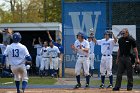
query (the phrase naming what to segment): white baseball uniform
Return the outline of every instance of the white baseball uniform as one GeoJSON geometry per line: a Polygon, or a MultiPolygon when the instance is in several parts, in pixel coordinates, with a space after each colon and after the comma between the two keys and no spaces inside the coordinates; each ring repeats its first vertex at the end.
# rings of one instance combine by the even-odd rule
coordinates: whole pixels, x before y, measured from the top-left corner
{"type": "Polygon", "coordinates": [[[35,44],[34,47],[35,48],[37,49],[36,62],[36,67],[40,67],[41,63],[41,59],[42,59],[40,52],[42,48],[42,45],[38,44],[35,44]]]}
{"type": "Polygon", "coordinates": [[[100,71],[101,75],[105,75],[105,74],[107,70],[107,75],[110,76],[112,75],[112,60],[113,62],[112,55],[112,51],[115,44],[115,43],[114,39],[109,38],[111,39],[107,40],[105,39],[99,40],[97,40],[97,44],[100,45],[101,45],[101,52],[102,54],[100,66],[100,71]]]}
{"type": "Polygon", "coordinates": [[[47,69],[48,71],[50,63],[49,62],[49,55],[47,54],[48,48],[49,47],[43,47],[40,52],[40,53],[42,57],[41,63],[40,70],[44,70],[44,67],[46,71],[47,69]]]}
{"type": "Polygon", "coordinates": [[[84,73],[86,76],[89,75],[89,63],[90,65],[89,60],[89,53],[86,52],[81,49],[80,50],[80,46],[81,44],[82,48],[88,48],[89,50],[89,42],[88,41],[84,39],[83,42],[81,42],[78,40],[75,41],[74,45],[77,50],[77,54],[78,58],[75,66],[75,71],[76,75],[80,75],[80,71],[82,67],[83,64],[84,72],[84,73]]]}
{"type": "Polygon", "coordinates": [[[14,75],[14,80],[16,81],[20,81],[21,78],[23,82],[24,81],[28,81],[27,71],[26,68],[25,64],[26,60],[25,57],[30,55],[26,47],[27,46],[25,46],[20,43],[12,43],[12,44],[7,46],[6,51],[5,49],[4,54],[6,57],[7,55],[10,62],[11,68],[11,69],[14,75]]]}
{"type": "MultiPolygon", "coordinates": [[[[3,44],[0,44],[0,49],[1,47],[2,56],[4,54],[4,50],[5,51],[7,46],[3,44]]],[[[10,63],[9,62],[7,56],[6,58],[6,68],[9,68],[10,63]]]]}
{"type": "Polygon", "coordinates": [[[60,52],[57,46],[55,46],[51,47],[53,48],[49,47],[47,52],[50,58],[49,59],[50,65],[50,69],[58,70],[58,55],[60,52]]]}
{"type": "Polygon", "coordinates": [[[90,53],[89,51],[90,55],[89,53],[90,63],[90,68],[93,69],[94,69],[94,51],[95,43],[92,41],[89,42],[90,48],[90,53]]]}

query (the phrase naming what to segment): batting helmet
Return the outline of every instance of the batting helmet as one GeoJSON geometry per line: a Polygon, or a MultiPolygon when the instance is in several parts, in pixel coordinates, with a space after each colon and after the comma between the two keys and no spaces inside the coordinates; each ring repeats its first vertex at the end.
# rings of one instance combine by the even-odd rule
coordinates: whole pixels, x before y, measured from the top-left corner
{"type": "Polygon", "coordinates": [[[83,38],[84,38],[84,34],[82,32],[78,32],[77,37],[80,36],[83,38]]]}
{"type": "Polygon", "coordinates": [[[12,39],[14,43],[17,43],[21,41],[21,37],[22,38],[20,33],[18,32],[17,32],[13,34],[12,39]]]}

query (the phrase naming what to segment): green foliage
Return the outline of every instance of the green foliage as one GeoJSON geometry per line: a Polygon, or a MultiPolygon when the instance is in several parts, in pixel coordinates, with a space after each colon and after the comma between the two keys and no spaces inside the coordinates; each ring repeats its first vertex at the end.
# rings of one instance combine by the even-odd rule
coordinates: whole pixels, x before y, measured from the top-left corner
{"type": "Polygon", "coordinates": [[[0,23],[11,23],[32,22],[61,22],[61,0],[9,0],[5,0],[5,1],[10,4],[8,4],[10,8],[9,10],[5,10],[4,8],[5,4],[0,5],[0,23]],[[10,1],[11,1],[13,2],[11,3],[10,1]]]}

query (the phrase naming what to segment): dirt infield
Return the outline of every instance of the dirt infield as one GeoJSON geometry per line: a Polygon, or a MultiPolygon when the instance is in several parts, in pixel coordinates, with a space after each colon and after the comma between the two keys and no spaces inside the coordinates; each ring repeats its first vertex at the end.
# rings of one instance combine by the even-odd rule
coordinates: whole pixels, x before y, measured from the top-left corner
{"type": "MultiPolygon", "coordinates": [[[[86,89],[82,88],[78,89],[50,89],[46,88],[48,89],[28,89],[24,92],[27,93],[140,93],[140,90],[133,89],[135,90],[131,91],[126,91],[126,89],[121,89],[121,90],[117,92],[113,92],[112,89],[104,89],[92,88],[86,89]]],[[[0,89],[0,93],[16,93],[15,89],[0,89]]]]}

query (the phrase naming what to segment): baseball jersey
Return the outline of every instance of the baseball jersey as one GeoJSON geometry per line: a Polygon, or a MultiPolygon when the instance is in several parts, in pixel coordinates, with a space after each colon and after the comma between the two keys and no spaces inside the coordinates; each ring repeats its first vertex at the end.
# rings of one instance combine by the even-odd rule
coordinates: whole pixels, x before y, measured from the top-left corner
{"type": "Polygon", "coordinates": [[[7,46],[3,45],[5,44],[0,44],[0,46],[2,54],[4,54],[4,52],[7,46]]]}
{"type": "Polygon", "coordinates": [[[12,66],[21,65],[19,64],[24,64],[26,60],[25,61],[25,57],[30,55],[26,47],[27,46],[25,46],[20,43],[12,43],[12,44],[7,46],[5,52],[4,50],[4,55],[7,56],[10,61],[10,65],[12,66]]]}
{"type": "MultiPolygon", "coordinates": [[[[88,48],[88,50],[90,48],[89,43],[88,41],[84,39],[83,42],[81,42],[78,40],[76,40],[74,44],[75,48],[77,48],[78,49],[77,54],[79,56],[89,56],[89,53],[86,52],[81,49],[80,50],[80,45],[82,45],[82,48],[88,48]]],[[[89,51],[90,51],[91,50],[89,50],[89,51]]]]}
{"type": "Polygon", "coordinates": [[[56,46],[51,47],[53,48],[49,47],[47,52],[50,58],[51,57],[58,57],[58,53],[60,53],[60,52],[57,46],[56,46]]]}
{"type": "Polygon", "coordinates": [[[105,39],[97,40],[97,44],[100,45],[101,45],[101,53],[104,55],[111,55],[113,50],[113,48],[115,44],[114,39],[109,38],[111,39],[107,40],[105,39]]]}
{"type": "Polygon", "coordinates": [[[89,42],[90,48],[90,53],[94,53],[94,51],[95,43],[92,41],[89,42]]]}
{"type": "Polygon", "coordinates": [[[35,43],[34,48],[37,48],[37,55],[40,55],[40,52],[42,48],[42,45],[40,44],[36,44],[35,43]]]}
{"type": "Polygon", "coordinates": [[[61,54],[62,53],[63,54],[64,53],[63,46],[62,45],[55,42],[54,41],[54,45],[58,47],[61,54]]]}
{"type": "Polygon", "coordinates": [[[41,51],[40,52],[41,56],[44,58],[49,57],[47,53],[47,51],[48,47],[42,47],[41,51]]]}

